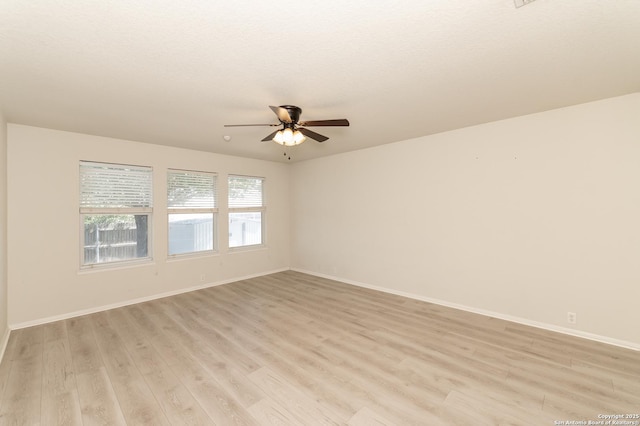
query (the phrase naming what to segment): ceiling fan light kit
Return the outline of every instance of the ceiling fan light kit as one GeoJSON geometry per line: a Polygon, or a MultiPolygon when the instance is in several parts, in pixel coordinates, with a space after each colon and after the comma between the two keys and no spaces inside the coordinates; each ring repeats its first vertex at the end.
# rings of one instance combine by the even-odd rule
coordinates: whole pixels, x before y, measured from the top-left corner
{"type": "Polygon", "coordinates": [[[350,126],[350,122],[346,119],[319,120],[313,121],[298,121],[302,112],[301,108],[291,105],[283,105],[281,106],[269,106],[278,118],[281,124],[256,124],[234,125],[225,125],[225,127],[258,126],[282,126],[282,129],[274,132],[261,140],[264,141],[273,141],[283,146],[289,147],[299,145],[303,143],[308,138],[314,139],[318,142],[324,142],[330,138],[305,128],[313,126],[350,126]]]}
{"type": "Polygon", "coordinates": [[[298,145],[302,143],[307,139],[297,128],[294,132],[291,128],[284,128],[286,129],[277,131],[275,135],[272,140],[277,143],[284,146],[293,146],[298,145]]]}

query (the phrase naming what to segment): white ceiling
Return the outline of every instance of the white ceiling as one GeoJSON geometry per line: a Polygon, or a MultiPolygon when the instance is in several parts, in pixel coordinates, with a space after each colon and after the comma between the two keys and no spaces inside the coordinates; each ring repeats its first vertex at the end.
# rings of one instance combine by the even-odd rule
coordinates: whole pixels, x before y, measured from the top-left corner
{"type": "Polygon", "coordinates": [[[268,127],[223,128],[223,124],[278,122],[268,105],[296,104],[303,109],[302,120],[349,118],[351,128],[311,128],[331,138],[322,144],[309,140],[292,151],[292,162],[418,137],[462,127],[640,91],[640,0],[539,0],[517,9],[513,0],[351,0],[296,1],[126,0],[93,1],[63,0],[1,0],[0,5],[0,108],[9,122],[285,162],[282,146],[259,141],[274,130],[268,127]]]}

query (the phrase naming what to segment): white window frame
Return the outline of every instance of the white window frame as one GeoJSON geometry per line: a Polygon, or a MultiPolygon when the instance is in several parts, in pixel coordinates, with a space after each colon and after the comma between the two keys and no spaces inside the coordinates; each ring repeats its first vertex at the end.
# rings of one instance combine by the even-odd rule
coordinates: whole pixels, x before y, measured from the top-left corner
{"type": "Polygon", "coordinates": [[[266,209],[265,196],[266,178],[259,176],[254,176],[234,174],[230,174],[227,179],[228,201],[228,216],[227,221],[230,228],[231,215],[234,213],[261,213],[261,242],[257,244],[250,244],[235,246],[231,247],[229,235],[227,239],[227,244],[230,251],[241,250],[264,247],[266,244],[265,238],[266,234],[266,209]],[[232,178],[242,178],[257,179],[261,180],[261,206],[236,207],[232,207],[230,186],[232,178]]]}
{"type": "Polygon", "coordinates": [[[153,260],[153,231],[153,168],[149,166],[132,165],[126,164],[89,161],[81,160],[79,164],[79,193],[80,197],[79,204],[79,218],[80,236],[79,234],[80,269],[109,268],[134,264],[145,263],[151,263],[153,260]],[[115,261],[85,264],[85,217],[94,215],[147,215],[147,256],[115,261]],[[137,169],[149,174],[150,181],[149,185],[148,202],[149,206],[133,207],[95,207],[83,206],[82,194],[83,188],[81,176],[83,165],[88,167],[95,166],[101,166],[126,169],[137,169]]]}
{"type": "Polygon", "coordinates": [[[218,233],[217,229],[218,225],[219,207],[218,209],[217,173],[211,172],[177,169],[167,169],[167,253],[169,258],[173,258],[189,256],[209,255],[217,252],[218,242],[218,233]],[[213,215],[212,234],[212,249],[208,250],[201,250],[182,253],[170,254],[169,248],[171,241],[169,231],[169,216],[173,214],[201,214],[204,213],[210,213],[213,215]],[[169,207],[170,202],[168,201],[170,187],[168,183],[171,173],[202,175],[213,177],[213,187],[214,207],[169,207]]]}

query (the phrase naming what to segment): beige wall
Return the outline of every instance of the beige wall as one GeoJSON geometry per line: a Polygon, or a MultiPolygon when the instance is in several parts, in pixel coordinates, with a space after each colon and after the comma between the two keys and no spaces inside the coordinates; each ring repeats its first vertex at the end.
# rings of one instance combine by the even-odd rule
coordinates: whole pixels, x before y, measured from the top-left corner
{"type": "Polygon", "coordinates": [[[2,113],[0,111],[0,358],[1,360],[8,335],[8,329],[7,314],[8,310],[7,301],[7,184],[7,163],[6,159],[7,147],[7,139],[6,122],[2,113]]]}
{"type": "Polygon", "coordinates": [[[217,283],[289,268],[289,212],[288,165],[207,153],[18,125],[8,124],[8,227],[9,298],[8,320],[12,327],[19,326],[166,293],[177,292],[209,283],[217,283]],[[78,208],[79,189],[78,172],[80,160],[87,160],[153,166],[154,180],[153,247],[154,262],[145,265],[90,271],[79,271],[79,248],[80,230],[78,208]],[[173,168],[218,172],[220,185],[221,214],[226,206],[226,176],[230,173],[262,176],[266,177],[265,194],[267,202],[267,248],[228,253],[224,239],[228,232],[225,220],[219,220],[220,250],[219,255],[167,260],[166,187],[166,168],[173,168]]]}
{"type": "Polygon", "coordinates": [[[635,94],[536,114],[295,164],[292,170],[292,268],[349,281],[531,323],[640,346],[640,131],[640,94],[635,94]],[[567,324],[567,311],[577,313],[577,325],[567,324]]]}
{"type": "MultiPolygon", "coordinates": [[[[205,283],[216,283],[291,267],[360,284],[527,322],[639,346],[640,254],[640,142],[640,93],[473,127],[306,162],[287,165],[11,124],[6,139],[0,119],[0,157],[8,143],[8,161],[0,160],[1,174],[8,163],[8,234],[0,225],[0,251],[0,325],[19,326],[166,293],[182,291],[205,283]],[[167,167],[216,171],[222,179],[229,173],[266,176],[268,249],[228,253],[222,245],[219,255],[167,261],[164,197],[167,167]],[[149,165],[154,168],[154,263],[142,266],[87,272],[79,270],[78,162],[82,160],[149,165]],[[578,313],[575,327],[566,323],[567,310],[578,313]],[[8,265],[2,262],[3,254],[8,254],[8,265]],[[8,282],[8,300],[3,292],[8,282]]],[[[0,184],[0,220],[7,204],[0,184]]],[[[226,235],[226,224],[221,220],[220,235],[226,235]]]]}

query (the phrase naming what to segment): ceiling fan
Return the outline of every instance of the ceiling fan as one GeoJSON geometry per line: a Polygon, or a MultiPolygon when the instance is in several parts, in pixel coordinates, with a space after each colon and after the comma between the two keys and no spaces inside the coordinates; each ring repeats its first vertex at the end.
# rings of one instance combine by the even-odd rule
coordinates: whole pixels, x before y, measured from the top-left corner
{"type": "Polygon", "coordinates": [[[300,116],[302,111],[299,107],[291,105],[283,105],[281,106],[269,106],[277,116],[280,124],[250,124],[224,125],[224,127],[259,126],[282,127],[265,137],[262,141],[268,141],[272,140],[281,145],[286,146],[293,146],[298,145],[305,141],[307,137],[322,143],[330,138],[307,129],[306,127],[319,126],[349,126],[350,122],[346,119],[317,120],[313,121],[299,121],[300,116]]]}

